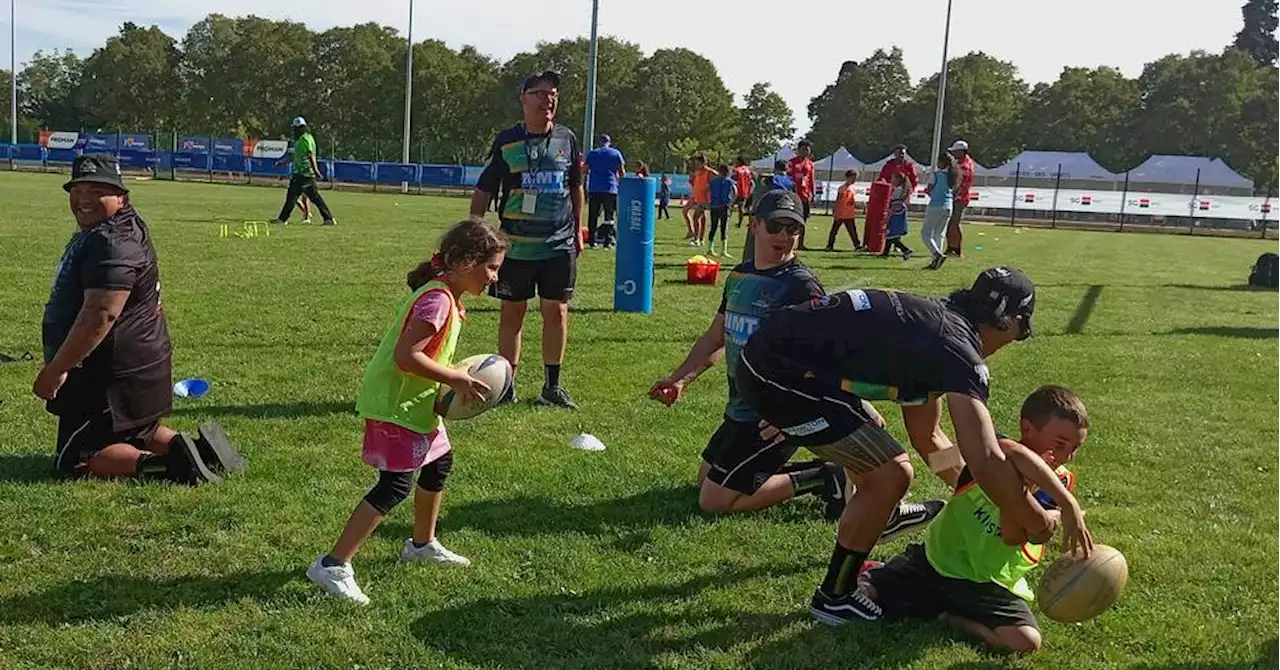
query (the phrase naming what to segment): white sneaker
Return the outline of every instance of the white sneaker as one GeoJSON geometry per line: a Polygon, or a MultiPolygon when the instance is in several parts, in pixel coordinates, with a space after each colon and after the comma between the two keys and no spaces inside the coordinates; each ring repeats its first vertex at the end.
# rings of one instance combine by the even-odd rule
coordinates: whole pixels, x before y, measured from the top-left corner
{"type": "Polygon", "coordinates": [[[310,224],[312,223],[312,219],[308,216],[309,217],[304,217],[301,221],[301,223],[306,224],[310,224]]]}
{"type": "Polygon", "coordinates": [[[399,559],[403,562],[431,562],[467,566],[472,563],[469,559],[447,549],[439,542],[438,538],[421,547],[414,546],[413,540],[410,538],[406,540],[399,559]]]}
{"type": "Polygon", "coordinates": [[[316,559],[309,567],[306,572],[308,579],[324,588],[328,593],[345,598],[360,604],[368,604],[370,600],[356,583],[352,566],[347,564],[331,567],[325,567],[322,563],[323,556],[316,559]]]}

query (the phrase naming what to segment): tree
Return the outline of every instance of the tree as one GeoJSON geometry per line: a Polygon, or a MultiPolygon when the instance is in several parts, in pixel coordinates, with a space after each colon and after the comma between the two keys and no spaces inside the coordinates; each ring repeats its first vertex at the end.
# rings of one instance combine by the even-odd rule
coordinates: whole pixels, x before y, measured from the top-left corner
{"type": "Polygon", "coordinates": [[[313,51],[316,67],[315,95],[309,100],[311,110],[305,115],[316,132],[326,140],[321,152],[343,158],[371,160],[379,156],[379,142],[386,148],[381,157],[387,160],[397,156],[403,119],[405,40],[393,28],[368,23],[349,27],[333,28],[316,36],[313,41],[313,51]]]}
{"type": "Polygon", "coordinates": [[[1118,69],[1106,67],[1091,69],[1066,67],[1055,83],[1035,85],[1022,118],[1021,141],[1027,146],[1045,150],[1087,151],[1102,165],[1111,171],[1125,171],[1144,157],[1139,156],[1130,131],[1140,99],[1138,80],[1126,78],[1118,69]]]}
{"type": "Polygon", "coordinates": [[[55,50],[51,53],[37,51],[18,75],[19,115],[32,119],[45,128],[60,129],[78,129],[82,126],[80,111],[77,107],[75,93],[80,83],[84,62],[72,52],[55,50]]]}
{"type": "Polygon", "coordinates": [[[739,152],[745,154],[749,161],[776,150],[781,142],[792,137],[795,131],[794,118],[791,111],[781,96],[771,89],[769,83],[755,83],[745,98],[743,106],[740,110],[741,135],[737,143],[739,152]]]}
{"type": "Polygon", "coordinates": [[[502,124],[505,115],[496,114],[486,104],[499,80],[499,64],[468,46],[456,53],[442,42],[430,40],[414,46],[414,136],[424,155],[429,160],[473,164],[483,160],[496,131],[502,124]]]}
{"type": "Polygon", "coordinates": [[[621,98],[631,115],[629,155],[657,165],[681,166],[687,156],[672,156],[667,149],[667,142],[674,138],[687,138],[693,141],[714,160],[728,160],[736,153],[734,143],[739,133],[739,116],[733,102],[733,95],[725,86],[713,64],[703,56],[685,48],[659,49],[639,65],[634,86],[621,98]]]}
{"type": "Polygon", "coordinates": [[[77,106],[84,114],[82,122],[90,126],[127,130],[170,128],[177,119],[179,95],[178,71],[182,56],[175,41],[157,27],[142,28],[130,22],[125,22],[118,35],[109,38],[104,46],[95,50],[84,63],[80,85],[76,94],[77,106]]]}
{"type": "MultiPolygon", "coordinates": [[[[949,62],[942,140],[944,146],[955,139],[965,139],[971,145],[975,160],[988,165],[997,165],[1017,154],[1024,147],[1020,135],[1022,113],[1030,94],[1027,84],[1018,77],[1017,68],[1011,63],[993,58],[981,52],[973,52],[949,62]]],[[[919,84],[911,98],[896,117],[897,135],[910,147],[931,148],[939,75],[935,74],[919,84]]],[[[928,152],[915,149],[919,160],[928,160],[928,152]]]]}
{"type": "Polygon", "coordinates": [[[1276,66],[1279,46],[1276,35],[1277,27],[1280,22],[1277,17],[1278,5],[1277,0],[1249,0],[1242,6],[1243,24],[1241,31],[1237,33],[1233,46],[1250,55],[1259,66],[1276,66]]]}
{"type": "MultiPolygon", "coordinates": [[[[886,155],[900,140],[896,135],[895,117],[912,91],[909,75],[903,62],[903,51],[895,46],[888,53],[881,49],[862,62],[846,61],[842,66],[836,80],[810,102],[808,108],[812,129],[808,136],[819,154],[829,153],[843,145],[857,156],[870,160],[886,155]]],[[[922,145],[914,148],[919,153],[924,149],[922,145]]]]}

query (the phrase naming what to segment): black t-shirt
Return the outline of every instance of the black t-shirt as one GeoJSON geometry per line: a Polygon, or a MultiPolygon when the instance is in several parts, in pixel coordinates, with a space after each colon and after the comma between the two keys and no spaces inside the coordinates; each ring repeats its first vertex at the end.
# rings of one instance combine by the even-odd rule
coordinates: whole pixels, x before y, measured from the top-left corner
{"type": "Polygon", "coordinates": [[[570,196],[572,188],[582,186],[582,160],[576,136],[568,127],[556,123],[548,133],[530,134],[522,122],[499,133],[493,143],[487,163],[477,182],[477,188],[500,199],[498,210],[502,228],[509,236],[508,258],[516,260],[541,260],[559,256],[576,250],[577,229],[570,196]]]}
{"type": "MultiPolygon", "coordinates": [[[[69,375],[67,384],[50,405],[50,411],[60,414],[81,409],[95,401],[89,396],[106,397],[110,387],[138,388],[137,379],[151,379],[155,368],[170,361],[171,347],[161,306],[158,262],[149,229],[137,211],[129,206],[87,231],[78,231],[68,243],[60,260],[42,322],[42,336],[45,363],[51,361],[69,333],[83,305],[85,291],[90,289],[129,290],[130,294],[120,315],[103,341],[69,375]]],[[[139,412],[150,415],[153,403],[130,402],[136,411],[124,409],[117,413],[127,422],[139,412]]]]}
{"type": "Polygon", "coordinates": [[[808,302],[776,311],[765,320],[747,345],[745,356],[785,372],[837,378],[848,381],[850,391],[868,400],[890,400],[903,404],[921,404],[933,395],[954,391],[987,402],[990,382],[976,327],[959,313],[946,307],[941,301],[912,294],[880,290],[851,290],[812,299],[808,302]]]}

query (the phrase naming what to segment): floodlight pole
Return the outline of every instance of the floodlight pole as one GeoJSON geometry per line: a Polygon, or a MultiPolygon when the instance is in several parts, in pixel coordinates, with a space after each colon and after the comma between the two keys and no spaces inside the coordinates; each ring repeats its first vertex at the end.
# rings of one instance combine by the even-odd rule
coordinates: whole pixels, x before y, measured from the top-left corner
{"type": "Polygon", "coordinates": [[[942,55],[942,61],[937,102],[935,112],[935,120],[930,167],[936,167],[941,150],[942,128],[948,70],[948,58],[949,38],[952,9],[952,0],[948,0],[947,7],[942,55]]]}
{"type": "Polygon", "coordinates": [[[594,140],[594,119],[595,113],[598,46],[598,20],[599,0],[592,0],[592,12],[590,36],[587,88],[587,99],[586,103],[583,142],[586,149],[591,151],[594,140]]]}
{"type": "Polygon", "coordinates": [[[11,35],[11,144],[15,145],[18,143],[17,116],[17,86],[16,82],[18,74],[16,67],[16,0],[11,0],[11,15],[10,19],[11,35]]]}
{"type": "MultiPolygon", "coordinates": [[[[409,163],[410,157],[411,109],[413,57],[413,42],[412,38],[413,20],[413,0],[409,0],[409,10],[407,36],[407,55],[405,77],[405,87],[403,133],[401,162],[405,164],[409,163]]],[[[401,182],[401,189],[404,194],[408,192],[408,182],[401,182]]]]}

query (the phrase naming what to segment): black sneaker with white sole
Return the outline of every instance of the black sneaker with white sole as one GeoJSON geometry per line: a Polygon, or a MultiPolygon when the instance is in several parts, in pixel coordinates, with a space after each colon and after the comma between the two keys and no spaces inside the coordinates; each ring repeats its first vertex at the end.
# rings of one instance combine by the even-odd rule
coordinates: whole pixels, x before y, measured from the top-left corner
{"type": "Polygon", "coordinates": [[[868,595],[865,589],[860,587],[840,597],[829,596],[820,589],[815,590],[810,606],[810,612],[814,619],[824,625],[835,627],[853,621],[878,621],[883,615],[882,609],[868,595]]]}
{"type": "Polygon", "coordinates": [[[552,406],[576,410],[577,406],[573,401],[568,392],[561,386],[550,387],[544,386],[539,396],[535,399],[535,403],[544,406],[552,406]]]}
{"type": "Polygon", "coordinates": [[[166,456],[166,476],[173,482],[190,485],[197,485],[203,483],[217,483],[221,481],[221,477],[214,473],[205,463],[194,441],[187,436],[179,433],[169,442],[169,450],[166,456]]]}
{"type": "Polygon", "coordinates": [[[235,450],[220,425],[211,422],[200,424],[198,431],[198,437],[194,440],[203,461],[215,471],[236,472],[243,472],[247,466],[245,459],[235,450]]]}
{"type": "Polygon", "coordinates": [[[939,500],[929,500],[922,503],[909,502],[905,501],[900,502],[888,521],[884,530],[880,536],[880,541],[889,541],[906,533],[926,527],[942,510],[945,506],[945,501],[939,500]]]}

